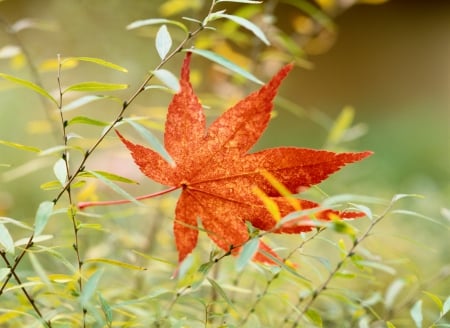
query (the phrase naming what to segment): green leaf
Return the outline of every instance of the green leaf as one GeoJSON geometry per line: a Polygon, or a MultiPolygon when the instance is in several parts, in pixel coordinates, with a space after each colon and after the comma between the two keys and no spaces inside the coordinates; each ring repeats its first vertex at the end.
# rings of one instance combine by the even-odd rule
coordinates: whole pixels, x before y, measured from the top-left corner
{"type": "Polygon", "coordinates": [[[311,323],[313,323],[314,327],[323,327],[323,324],[322,319],[319,313],[313,309],[309,308],[306,312],[306,316],[311,323]]]}
{"type": "Polygon", "coordinates": [[[7,217],[0,217],[0,223],[5,223],[12,224],[21,228],[28,230],[34,230],[29,226],[20,221],[7,217]]]}
{"type": "Polygon", "coordinates": [[[36,213],[35,220],[35,227],[34,234],[35,236],[39,236],[42,232],[44,229],[53,210],[54,204],[53,202],[49,201],[45,201],[40,204],[36,213]]]}
{"type": "Polygon", "coordinates": [[[51,100],[53,103],[57,104],[57,102],[46,90],[34,83],[29,81],[12,76],[7,74],[1,73],[0,72],[0,77],[4,77],[3,78],[15,83],[19,84],[40,94],[51,100]]]}
{"type": "Polygon", "coordinates": [[[155,77],[156,77],[168,87],[176,92],[180,92],[180,87],[178,79],[174,74],[167,70],[163,69],[159,69],[152,72],[155,77]]]}
{"type": "Polygon", "coordinates": [[[406,283],[404,279],[395,279],[387,288],[384,299],[385,308],[389,310],[393,308],[396,299],[401,290],[405,287],[406,283]]]}
{"type": "Polygon", "coordinates": [[[41,150],[38,148],[32,146],[28,146],[13,142],[6,141],[4,140],[0,140],[0,144],[13,148],[15,148],[21,150],[33,152],[39,153],[41,150]]]}
{"type": "Polygon", "coordinates": [[[236,269],[238,272],[242,271],[251,260],[257,251],[259,246],[259,239],[257,238],[253,238],[246,242],[242,248],[242,249],[236,262],[236,269]]]}
{"type": "Polygon", "coordinates": [[[442,309],[441,314],[442,317],[447,314],[450,310],[450,295],[444,302],[442,309]]]}
{"type": "Polygon", "coordinates": [[[169,33],[166,25],[162,25],[159,29],[156,36],[155,43],[156,49],[161,59],[164,60],[170,50],[172,46],[172,39],[170,33],[169,33]]]}
{"type": "Polygon", "coordinates": [[[218,54],[207,50],[202,49],[191,48],[184,51],[186,51],[194,53],[212,61],[238,74],[244,77],[249,80],[261,85],[264,84],[263,82],[247,71],[243,69],[234,63],[225,58],[218,54]]]}
{"type": "Polygon", "coordinates": [[[141,206],[142,204],[138,201],[131,195],[117,185],[115,184],[109,179],[101,174],[98,173],[94,171],[86,171],[97,178],[101,181],[107,186],[117,193],[121,195],[125,198],[129,200],[137,205],[141,206]]]}
{"type": "Polygon", "coordinates": [[[55,175],[59,182],[61,186],[64,186],[66,182],[67,177],[67,173],[66,162],[61,158],[54,164],[53,169],[55,175]]]}
{"type": "Polygon", "coordinates": [[[14,253],[14,241],[5,225],[2,223],[0,223],[0,245],[2,245],[7,253],[15,254],[14,253]]]}
{"type": "Polygon", "coordinates": [[[121,267],[126,269],[130,269],[134,270],[143,271],[147,270],[147,268],[139,266],[134,265],[127,263],[115,260],[103,258],[93,258],[85,261],[85,263],[102,263],[121,267]]]}
{"type": "Polygon", "coordinates": [[[216,281],[211,278],[208,277],[207,279],[216,292],[225,300],[230,307],[235,308],[234,304],[233,303],[224,291],[216,281]]]}
{"type": "Polygon", "coordinates": [[[426,291],[423,291],[423,293],[429,297],[429,298],[433,300],[433,302],[437,305],[440,312],[442,312],[443,306],[442,300],[436,295],[426,291]]]}
{"type": "Polygon", "coordinates": [[[82,292],[81,292],[79,300],[83,308],[86,308],[86,306],[94,294],[97,288],[97,286],[100,280],[103,270],[98,270],[91,276],[89,278],[85,284],[84,284],[82,292]]]}
{"type": "Polygon", "coordinates": [[[345,106],[334,123],[328,134],[327,143],[329,145],[336,145],[340,143],[344,135],[348,128],[350,128],[353,121],[355,112],[353,107],[349,106],[345,106]]]}
{"type": "Polygon", "coordinates": [[[110,306],[100,293],[98,293],[98,295],[100,303],[103,313],[104,313],[106,322],[108,326],[112,326],[112,323],[113,315],[111,306],[110,306]]]}
{"type": "Polygon", "coordinates": [[[366,267],[370,267],[384,272],[389,274],[394,275],[396,274],[396,270],[393,268],[385,264],[378,262],[366,260],[357,260],[358,264],[363,266],[366,267]]]}
{"type": "Polygon", "coordinates": [[[75,124],[84,124],[98,126],[108,126],[109,124],[110,123],[100,121],[98,120],[92,119],[88,117],[82,116],[77,116],[68,121],[67,126],[75,124]]]}
{"type": "Polygon", "coordinates": [[[262,2],[263,1],[247,0],[217,0],[216,3],[227,2],[237,3],[252,4],[261,4],[262,2]]]}
{"type": "Polygon", "coordinates": [[[267,45],[270,45],[270,41],[267,38],[262,30],[256,25],[250,21],[242,17],[221,13],[217,13],[216,16],[228,19],[245,28],[252,32],[252,33],[264,43],[267,45]]]}
{"type": "Polygon", "coordinates": [[[396,328],[396,327],[392,322],[388,321],[387,323],[386,321],[387,328],[396,328]]]}
{"type": "Polygon", "coordinates": [[[319,23],[328,29],[332,30],[335,26],[332,20],[317,7],[307,1],[293,0],[283,0],[283,2],[291,5],[299,9],[303,12],[310,16],[314,19],[319,23]]]}
{"type": "Polygon", "coordinates": [[[106,91],[110,91],[127,89],[129,85],[125,84],[108,83],[93,81],[89,81],[87,82],[83,82],[76,84],[70,86],[63,91],[63,93],[65,93],[69,91],[74,91],[83,92],[85,91],[89,92],[106,91]]]}
{"type": "Polygon", "coordinates": [[[418,300],[413,306],[410,311],[411,316],[417,328],[421,328],[422,326],[423,319],[422,310],[422,300],[418,300]]]}
{"type": "MultiPolygon", "coordinates": [[[[95,171],[91,171],[100,175],[109,180],[131,184],[139,184],[137,181],[129,179],[119,175],[109,172],[97,170],[95,171]]],[[[81,172],[78,177],[96,177],[90,172],[81,172]]]]}
{"type": "Polygon", "coordinates": [[[77,99],[66,105],[64,105],[62,111],[65,112],[73,110],[98,100],[105,99],[110,99],[119,103],[123,103],[121,99],[117,97],[101,95],[86,95],[77,99]]]}
{"type": "Polygon", "coordinates": [[[185,32],[188,33],[188,28],[183,24],[177,21],[173,20],[164,19],[158,18],[154,18],[156,19],[148,19],[135,21],[127,25],[126,29],[130,30],[133,29],[139,28],[145,26],[153,25],[166,24],[170,24],[176,26],[180,28],[185,32]]]}
{"type": "Polygon", "coordinates": [[[9,268],[0,268],[0,281],[3,281],[10,273],[11,272],[9,268]]]}
{"type": "Polygon", "coordinates": [[[98,64],[98,65],[113,69],[119,71],[123,72],[127,72],[129,71],[125,68],[116,64],[109,62],[99,58],[89,57],[68,57],[70,58],[66,58],[61,62],[62,66],[66,62],[74,60],[77,61],[83,61],[98,64]]]}
{"type": "Polygon", "coordinates": [[[175,166],[175,162],[167,151],[157,138],[147,129],[138,123],[132,120],[126,119],[122,120],[126,122],[127,122],[148,142],[152,149],[159,153],[171,166],[175,166]]]}

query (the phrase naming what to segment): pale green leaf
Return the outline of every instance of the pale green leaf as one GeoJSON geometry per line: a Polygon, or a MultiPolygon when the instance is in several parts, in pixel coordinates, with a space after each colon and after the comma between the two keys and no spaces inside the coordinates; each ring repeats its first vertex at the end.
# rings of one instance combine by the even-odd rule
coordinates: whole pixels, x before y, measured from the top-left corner
{"type": "Polygon", "coordinates": [[[394,275],[396,274],[396,270],[394,268],[382,263],[373,261],[365,260],[360,260],[358,261],[357,261],[359,265],[361,265],[365,267],[369,267],[385,272],[389,274],[394,275]]]}
{"type": "Polygon", "coordinates": [[[405,280],[401,279],[396,279],[389,285],[386,291],[384,299],[384,303],[387,310],[392,309],[394,305],[398,295],[400,292],[405,286],[405,280]]]}
{"type": "Polygon", "coordinates": [[[443,303],[441,299],[436,295],[432,293],[425,291],[422,292],[429,297],[438,307],[439,311],[442,312],[443,307],[443,303]]]}
{"type": "Polygon", "coordinates": [[[67,91],[87,92],[110,91],[127,89],[128,85],[126,84],[108,83],[93,81],[89,81],[87,82],[83,82],[72,85],[65,89],[63,93],[69,92],[67,91]]]}
{"type": "Polygon", "coordinates": [[[418,300],[413,306],[410,311],[411,316],[417,328],[421,328],[422,326],[423,319],[422,310],[422,300],[418,300]]]}
{"type": "Polygon", "coordinates": [[[244,244],[238,258],[236,262],[236,269],[238,272],[242,271],[252,259],[253,257],[256,253],[258,249],[259,245],[259,239],[257,238],[253,238],[244,244]]]}
{"type": "Polygon", "coordinates": [[[87,95],[77,99],[66,105],[64,105],[62,111],[65,112],[73,110],[98,100],[105,99],[110,99],[119,103],[122,103],[122,100],[119,98],[111,96],[99,95],[87,95]]]}
{"type": "Polygon", "coordinates": [[[66,162],[61,158],[54,164],[53,169],[54,173],[60,184],[60,186],[64,186],[66,182],[67,178],[67,173],[66,162]]]}
{"type": "Polygon", "coordinates": [[[57,102],[46,90],[34,83],[29,81],[12,76],[4,73],[0,73],[0,77],[2,77],[10,81],[18,84],[34,91],[44,96],[49,99],[56,104],[57,104],[57,102]]]}
{"type": "Polygon", "coordinates": [[[61,62],[62,66],[66,62],[74,60],[77,61],[83,61],[98,64],[98,65],[113,69],[119,71],[123,72],[127,72],[129,71],[125,68],[116,64],[109,62],[99,58],[87,57],[68,57],[70,58],[66,58],[61,62]]]}
{"type": "Polygon", "coordinates": [[[103,312],[105,316],[106,322],[108,326],[108,327],[112,326],[113,313],[112,310],[111,306],[110,306],[101,294],[102,293],[98,293],[98,295],[101,307],[103,312]]]}
{"type": "Polygon", "coordinates": [[[188,33],[188,29],[185,25],[180,22],[173,20],[166,19],[160,18],[156,18],[152,19],[148,19],[135,21],[127,25],[126,29],[130,30],[133,29],[139,28],[144,26],[155,25],[166,24],[170,24],[176,26],[180,28],[185,32],[188,33]]]}
{"type": "Polygon", "coordinates": [[[234,304],[228,296],[224,291],[220,285],[214,280],[213,279],[208,277],[207,279],[213,288],[227,303],[230,307],[235,308],[234,304]]]}
{"type": "Polygon", "coordinates": [[[13,142],[6,141],[4,140],[0,140],[0,144],[13,148],[26,151],[35,152],[39,153],[41,150],[38,148],[32,146],[28,146],[21,144],[13,142]]]}
{"type": "Polygon", "coordinates": [[[166,25],[164,23],[159,29],[156,35],[155,44],[156,49],[160,57],[160,58],[164,60],[170,50],[172,46],[172,39],[170,33],[169,33],[166,25]]]}
{"type": "Polygon", "coordinates": [[[0,223],[5,224],[5,223],[12,224],[21,228],[28,230],[34,230],[29,226],[20,221],[7,217],[0,217],[0,223]]]}
{"type": "Polygon", "coordinates": [[[2,223],[0,223],[0,246],[3,246],[5,251],[12,254],[14,253],[14,243],[13,239],[10,234],[6,226],[2,223]]]}
{"type": "Polygon", "coordinates": [[[261,85],[264,84],[263,82],[247,71],[243,69],[234,63],[225,58],[218,54],[207,50],[201,49],[191,48],[184,51],[186,51],[194,53],[210,60],[244,77],[249,80],[261,85]]]}
{"type": "Polygon", "coordinates": [[[175,166],[175,162],[174,161],[171,157],[170,155],[161,143],[158,138],[157,138],[147,129],[138,123],[132,120],[124,119],[124,121],[130,124],[144,139],[148,142],[152,149],[159,153],[171,166],[175,166]]]}
{"type": "Polygon", "coordinates": [[[341,112],[331,128],[328,135],[327,142],[328,145],[336,145],[340,143],[342,139],[348,128],[350,128],[354,118],[355,113],[354,108],[350,106],[345,106],[341,112]]]}
{"type": "Polygon", "coordinates": [[[180,85],[178,79],[174,74],[167,70],[163,69],[159,69],[152,72],[155,77],[156,77],[163,83],[168,87],[176,92],[180,92],[180,85]]]}
{"type": "Polygon", "coordinates": [[[396,328],[396,327],[392,322],[388,321],[387,323],[386,321],[387,328],[396,328]]]}
{"type": "Polygon", "coordinates": [[[83,286],[83,288],[81,292],[79,300],[82,307],[85,308],[88,303],[94,294],[96,290],[102,274],[103,274],[103,270],[98,270],[91,276],[89,278],[83,286]]]}
{"type": "Polygon", "coordinates": [[[263,1],[247,0],[217,0],[216,3],[227,2],[237,3],[252,4],[261,4],[262,2],[263,1]]]}
{"type": "Polygon", "coordinates": [[[441,314],[442,317],[447,314],[450,310],[450,295],[444,302],[442,309],[441,314]]]}
{"type": "MultiPolygon", "coordinates": [[[[114,181],[132,184],[138,184],[138,182],[110,172],[95,170],[97,171],[91,171],[100,175],[109,180],[114,181]]],[[[97,176],[93,176],[91,172],[81,172],[78,177],[95,177],[97,176]]]]}
{"type": "Polygon", "coordinates": [[[117,193],[121,195],[128,200],[129,200],[137,205],[141,206],[142,204],[139,202],[131,195],[114,183],[108,178],[94,171],[85,171],[87,172],[94,176],[101,181],[107,186],[117,193]]]}
{"type": "MultiPolygon", "coordinates": [[[[53,235],[42,235],[38,236],[34,236],[33,240],[33,244],[35,247],[37,243],[38,243],[52,239],[53,239],[53,235]]],[[[22,246],[28,244],[30,238],[28,236],[27,238],[23,238],[15,241],[14,245],[17,246],[15,247],[22,246]]]]}
{"type": "Polygon", "coordinates": [[[264,43],[267,45],[270,45],[270,41],[267,38],[262,30],[256,25],[252,22],[242,17],[227,14],[223,13],[217,13],[216,15],[223,18],[228,19],[245,28],[252,32],[252,33],[264,43]]]}
{"type": "Polygon", "coordinates": [[[3,281],[10,273],[10,269],[8,268],[0,268],[0,281],[3,281]]]}
{"type": "Polygon", "coordinates": [[[54,205],[54,203],[50,201],[45,201],[41,203],[40,204],[36,213],[35,220],[35,229],[34,234],[35,236],[39,236],[42,232],[47,224],[49,218],[52,213],[54,205]]]}
{"type": "Polygon", "coordinates": [[[100,263],[112,265],[122,267],[122,268],[134,270],[143,271],[147,270],[147,268],[123,262],[116,260],[109,259],[103,258],[93,258],[85,260],[85,263],[100,263]]]}
{"type": "Polygon", "coordinates": [[[323,322],[319,312],[311,308],[309,308],[306,312],[306,316],[311,323],[313,323],[314,327],[323,327],[323,322]]]}
{"type": "Polygon", "coordinates": [[[109,126],[109,123],[93,119],[88,117],[82,116],[78,116],[73,118],[67,122],[67,126],[75,124],[82,124],[98,126],[109,126]]]}

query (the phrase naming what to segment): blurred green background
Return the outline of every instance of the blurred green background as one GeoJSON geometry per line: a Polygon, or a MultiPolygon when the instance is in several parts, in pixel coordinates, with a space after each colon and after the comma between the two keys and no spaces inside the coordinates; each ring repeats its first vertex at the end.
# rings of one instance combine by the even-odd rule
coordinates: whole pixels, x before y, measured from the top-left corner
{"type": "MultiPolygon", "coordinates": [[[[343,149],[358,150],[373,150],[375,155],[333,177],[324,184],[324,190],[330,194],[353,193],[389,198],[398,193],[421,194],[426,198],[406,201],[401,207],[421,213],[441,222],[448,221],[444,208],[450,208],[450,81],[450,1],[429,1],[393,0],[376,6],[360,4],[346,8],[345,1],[337,1],[342,7],[335,19],[337,34],[325,35],[323,40],[305,44],[309,64],[296,68],[283,85],[279,96],[298,105],[289,111],[278,105],[276,115],[257,147],[271,147],[286,145],[320,148],[325,145],[329,127],[345,106],[353,106],[356,112],[356,123],[363,123],[368,130],[362,137],[339,146],[343,149]]],[[[145,74],[159,63],[153,44],[154,30],[126,31],[125,26],[135,20],[161,16],[159,9],[163,1],[125,0],[96,1],[26,0],[0,0],[0,17],[3,29],[0,33],[0,71],[27,79],[35,79],[26,65],[21,65],[20,58],[10,59],[3,47],[22,43],[39,71],[39,78],[47,90],[57,91],[56,70],[44,70],[41,64],[59,54],[63,56],[86,56],[102,58],[128,68],[129,73],[125,74],[90,65],[83,65],[63,72],[63,85],[90,80],[130,84],[133,91],[145,74]],[[8,27],[23,18],[31,18],[41,25],[39,29],[26,29],[17,34],[18,39],[6,32],[8,27]]],[[[31,220],[39,202],[52,199],[54,193],[39,191],[39,185],[53,178],[51,169],[52,161],[0,145],[0,215],[31,220]]],[[[48,114],[54,122],[56,110],[28,90],[14,88],[10,82],[0,80],[0,140],[8,140],[45,149],[61,143],[60,131],[48,124],[48,114]]],[[[408,243],[424,251],[416,254],[411,249],[408,254],[417,257],[427,274],[435,271],[449,261],[448,249],[450,245],[447,231],[438,225],[416,218],[406,217],[387,222],[383,231],[408,237],[408,243]]],[[[206,61],[194,58],[194,83],[205,105],[222,107],[228,104],[210,101],[207,95],[228,93],[213,86],[224,79],[206,61]]],[[[111,159],[118,146],[117,139],[109,137],[104,152],[100,151],[87,163],[98,169],[108,169],[139,180],[144,180],[130,161],[113,163],[111,159]]],[[[139,97],[133,108],[135,115],[148,114],[161,124],[170,95],[157,93],[139,97]]],[[[113,118],[121,104],[101,103],[84,110],[83,114],[107,121],[113,118]]],[[[281,6],[276,15],[281,25],[286,25],[294,41],[298,36],[289,24],[298,18],[291,8],[281,6]]],[[[201,9],[192,8],[182,15],[196,15],[205,11],[201,1],[191,1],[201,9]]],[[[177,73],[182,57],[178,56],[166,68],[177,73]]],[[[256,70],[252,73],[266,81],[270,70],[256,70]]],[[[100,129],[87,128],[79,131],[95,137],[100,129]]],[[[257,86],[246,83],[238,93],[255,90],[257,86]]],[[[380,247],[397,248],[396,239],[380,247]]],[[[116,93],[125,99],[130,91],[116,93]]],[[[170,29],[177,43],[177,30],[170,29]]],[[[69,94],[67,102],[79,95],[69,94]]],[[[250,53],[242,53],[246,57],[252,58],[250,53]]],[[[223,88],[233,84],[222,83],[223,88]]]]}

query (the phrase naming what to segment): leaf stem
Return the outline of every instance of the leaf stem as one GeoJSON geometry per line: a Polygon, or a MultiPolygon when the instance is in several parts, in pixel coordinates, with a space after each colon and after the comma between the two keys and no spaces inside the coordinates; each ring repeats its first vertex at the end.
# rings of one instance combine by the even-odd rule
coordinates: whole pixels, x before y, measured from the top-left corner
{"type": "MultiPolygon", "coordinates": [[[[78,209],[82,210],[88,207],[98,206],[102,206],[117,205],[129,203],[132,201],[128,199],[121,199],[121,200],[99,201],[93,201],[81,202],[77,204],[78,209]]],[[[142,200],[152,198],[171,192],[180,188],[182,187],[178,186],[175,186],[170,188],[157,192],[141,196],[134,198],[137,200],[142,200]]]]}

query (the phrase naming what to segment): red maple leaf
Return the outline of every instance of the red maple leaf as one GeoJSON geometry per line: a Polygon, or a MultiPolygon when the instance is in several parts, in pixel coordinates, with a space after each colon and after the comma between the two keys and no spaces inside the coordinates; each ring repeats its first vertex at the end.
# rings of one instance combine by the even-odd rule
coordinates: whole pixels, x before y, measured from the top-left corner
{"type": "MultiPolygon", "coordinates": [[[[307,209],[317,207],[316,203],[301,199],[294,200],[298,206],[293,206],[292,201],[280,195],[279,191],[265,178],[262,172],[268,172],[292,193],[320,182],[346,164],[358,161],[370,155],[372,152],[346,153],[337,153],[326,151],[292,147],[284,147],[268,149],[253,153],[248,153],[268,125],[275,95],[281,82],[292,68],[292,64],[286,66],[259,90],[251,94],[226,111],[207,128],[203,109],[189,82],[190,54],[184,61],[181,73],[180,90],[169,105],[165,127],[164,146],[176,164],[171,166],[159,153],[140,145],[130,142],[118,133],[142,172],[151,179],[161,184],[182,189],[175,211],[174,232],[180,262],[193,250],[197,243],[198,235],[198,218],[212,240],[221,248],[227,251],[239,249],[250,237],[245,222],[248,221],[258,229],[280,233],[296,233],[312,230],[311,217],[301,217],[278,228],[276,220],[266,207],[262,199],[255,194],[255,186],[265,193],[278,207],[281,217],[297,209],[307,209]]],[[[329,219],[328,214],[331,212],[344,218],[351,218],[363,216],[359,213],[343,213],[327,210],[315,214],[316,219],[329,219]]],[[[263,262],[274,263],[262,253],[277,255],[263,243],[260,248],[264,252],[256,254],[255,259],[263,262]]]]}

